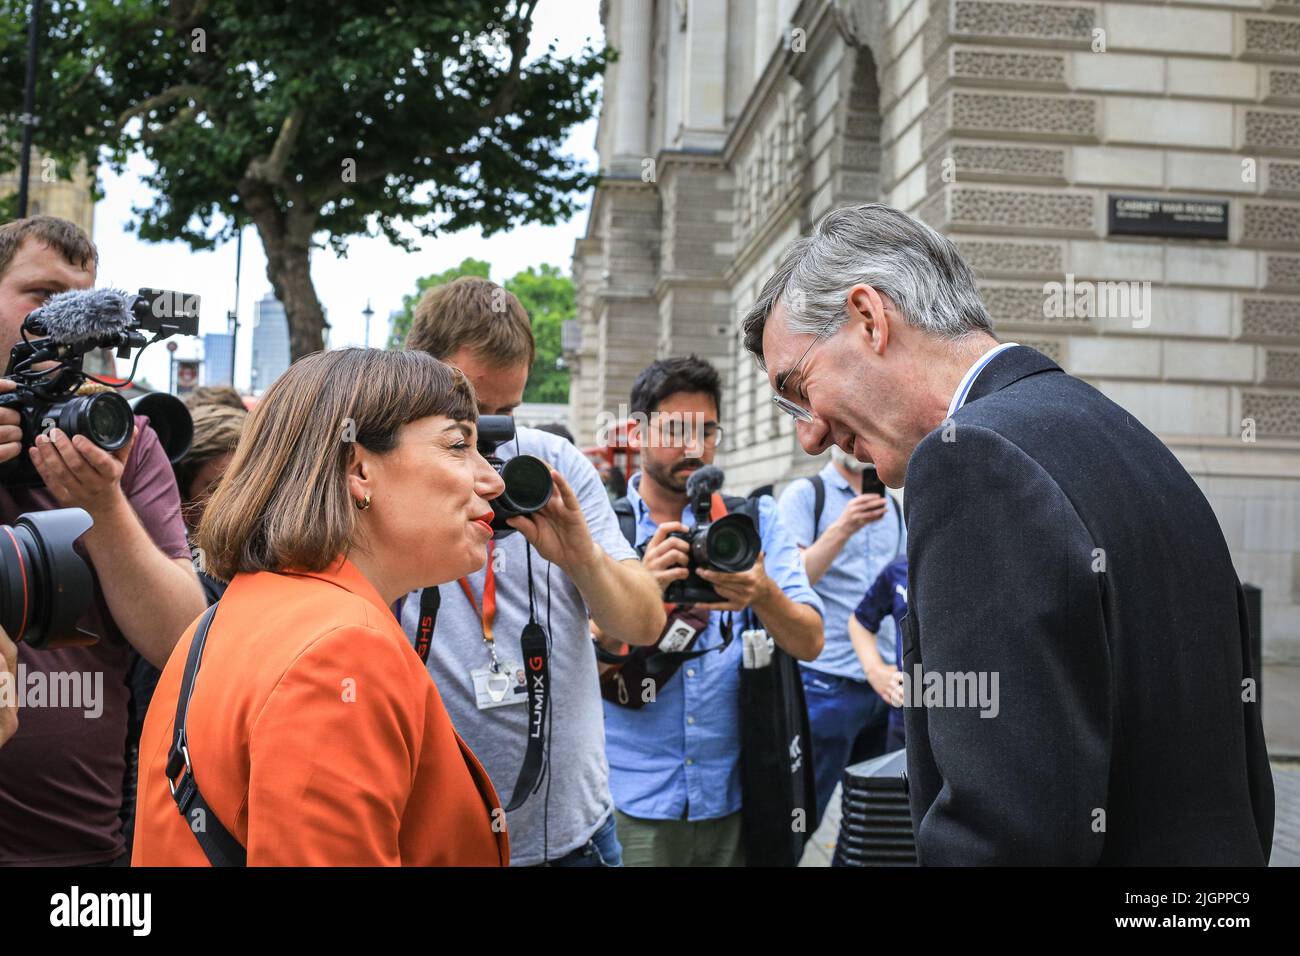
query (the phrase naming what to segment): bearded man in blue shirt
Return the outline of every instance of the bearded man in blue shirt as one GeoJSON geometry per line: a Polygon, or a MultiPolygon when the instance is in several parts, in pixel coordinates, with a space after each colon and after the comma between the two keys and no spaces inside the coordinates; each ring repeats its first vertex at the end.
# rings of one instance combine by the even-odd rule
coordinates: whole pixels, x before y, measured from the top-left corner
{"type": "MultiPolygon", "coordinates": [[[[693,606],[706,614],[691,649],[707,652],[684,662],[671,676],[657,682],[652,700],[631,707],[605,698],[606,746],[618,831],[626,865],[743,866],[740,713],[742,640],[724,641],[723,626],[737,624],[747,608],[780,648],[799,660],[813,660],[823,648],[822,603],[810,586],[794,540],[782,525],[770,495],[757,501],[758,529],[763,552],[750,570],[732,574],[703,569],[698,571],[723,601],[693,606]]],[[[629,482],[627,498],[643,563],[663,588],[688,576],[688,545],[670,533],[686,531],[696,524],[685,487],[692,472],[713,462],[722,434],[719,416],[721,386],[717,371],[705,360],[692,356],[659,360],[642,371],[632,386],[630,444],[639,450],[641,470],[629,482]]],[[[621,644],[618,634],[595,635],[610,650],[621,644]]]]}

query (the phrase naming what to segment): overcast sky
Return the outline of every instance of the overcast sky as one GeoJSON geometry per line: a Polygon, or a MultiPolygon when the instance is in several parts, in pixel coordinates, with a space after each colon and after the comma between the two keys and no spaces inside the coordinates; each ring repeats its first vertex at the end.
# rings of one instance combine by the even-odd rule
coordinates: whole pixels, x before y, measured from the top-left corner
{"type": "MultiPolygon", "coordinates": [[[[550,263],[569,273],[573,243],[586,230],[588,194],[582,210],[569,222],[553,226],[525,225],[486,239],[475,229],[423,240],[418,253],[408,254],[381,238],[352,238],[346,258],[340,258],[327,248],[313,252],[312,275],[317,293],[328,314],[331,347],[363,344],[366,333],[363,311],[369,298],[374,310],[370,344],[384,345],[389,311],[400,308],[403,295],[413,292],[417,278],[452,267],[469,255],[492,263],[492,278],[500,282],[528,266],[550,263]]],[[[101,168],[105,197],[95,208],[94,237],[100,252],[99,284],[134,291],[146,285],[201,295],[201,332],[226,332],[226,313],[234,304],[235,242],[214,250],[194,252],[183,242],[146,243],[127,230],[132,207],[148,205],[151,194],[139,178],[151,165],[137,154],[123,176],[101,168]]],[[[561,56],[577,53],[588,40],[599,46],[603,39],[597,0],[540,0],[535,14],[530,53],[539,52],[554,38],[561,56]]],[[[251,225],[244,232],[239,309],[240,322],[236,385],[248,389],[254,303],[271,290],[261,240],[251,225]]],[[[155,387],[167,389],[169,368],[165,343],[159,343],[144,352],[138,372],[155,387]]],[[[565,150],[595,170],[595,118],[574,129],[565,150]]],[[[179,339],[178,358],[201,357],[201,339],[179,339]]],[[[119,360],[119,371],[125,373],[127,365],[119,360]]]]}

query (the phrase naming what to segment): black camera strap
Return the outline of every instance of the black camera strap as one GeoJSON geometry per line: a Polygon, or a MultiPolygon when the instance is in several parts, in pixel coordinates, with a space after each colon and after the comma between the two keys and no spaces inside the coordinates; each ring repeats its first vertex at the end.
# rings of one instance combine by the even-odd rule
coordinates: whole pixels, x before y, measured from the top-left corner
{"type": "Polygon", "coordinates": [[[247,865],[247,851],[221,822],[200,792],[194,776],[188,745],[186,724],[189,704],[210,626],[219,605],[219,601],[210,606],[199,621],[188,654],[178,697],[172,745],[169,751],[166,776],[179,812],[213,867],[243,867],[247,865]]]}
{"type": "Polygon", "coordinates": [[[529,620],[521,634],[521,650],[527,682],[528,700],[528,735],[525,755],[510,801],[504,809],[508,812],[516,809],[540,788],[546,773],[545,746],[551,693],[549,667],[549,642],[548,635],[536,618],[535,595],[531,562],[532,546],[525,541],[527,578],[529,595],[529,620]]]}
{"type": "MultiPolygon", "coordinates": [[[[549,638],[536,616],[536,606],[531,561],[532,547],[525,542],[529,599],[529,620],[521,634],[520,647],[527,686],[527,739],[525,755],[509,804],[504,808],[507,812],[515,810],[539,789],[545,778],[546,736],[551,696],[549,665],[549,638]]],[[[420,594],[419,617],[415,648],[422,661],[427,664],[440,603],[440,589],[435,585],[423,589],[420,594]]]]}

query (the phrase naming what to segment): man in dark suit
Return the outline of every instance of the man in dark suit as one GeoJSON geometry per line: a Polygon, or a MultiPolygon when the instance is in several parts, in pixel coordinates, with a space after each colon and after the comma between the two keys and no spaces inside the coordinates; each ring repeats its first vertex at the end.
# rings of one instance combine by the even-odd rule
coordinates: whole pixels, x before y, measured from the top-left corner
{"type": "Polygon", "coordinates": [[[997,343],[969,269],[949,240],[895,209],[872,203],[834,210],[789,250],[744,322],[745,344],[767,369],[777,404],[794,416],[800,445],[815,455],[832,443],[875,464],[888,486],[907,485],[911,609],[903,629],[909,795],[921,864],[1129,864],[1264,865],[1271,851],[1274,796],[1258,707],[1243,594],[1215,516],[1198,487],[1166,447],[1126,411],[1031,348],[997,343]]]}

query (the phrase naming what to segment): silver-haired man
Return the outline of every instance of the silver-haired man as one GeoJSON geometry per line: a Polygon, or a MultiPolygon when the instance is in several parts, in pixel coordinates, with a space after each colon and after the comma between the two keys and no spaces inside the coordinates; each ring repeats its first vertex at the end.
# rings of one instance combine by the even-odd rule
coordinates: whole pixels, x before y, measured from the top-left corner
{"type": "Polygon", "coordinates": [[[997,343],[971,271],[950,241],[897,209],[868,203],[834,210],[790,248],[744,322],[745,345],[767,369],[776,404],[795,417],[799,443],[813,455],[833,443],[862,461],[873,461],[888,486],[907,485],[909,604],[902,641],[910,797],[920,863],[1262,865],[1272,849],[1273,789],[1253,682],[1244,598],[1216,518],[1194,481],[1162,443],[1121,408],[1032,348],[997,343]]]}

